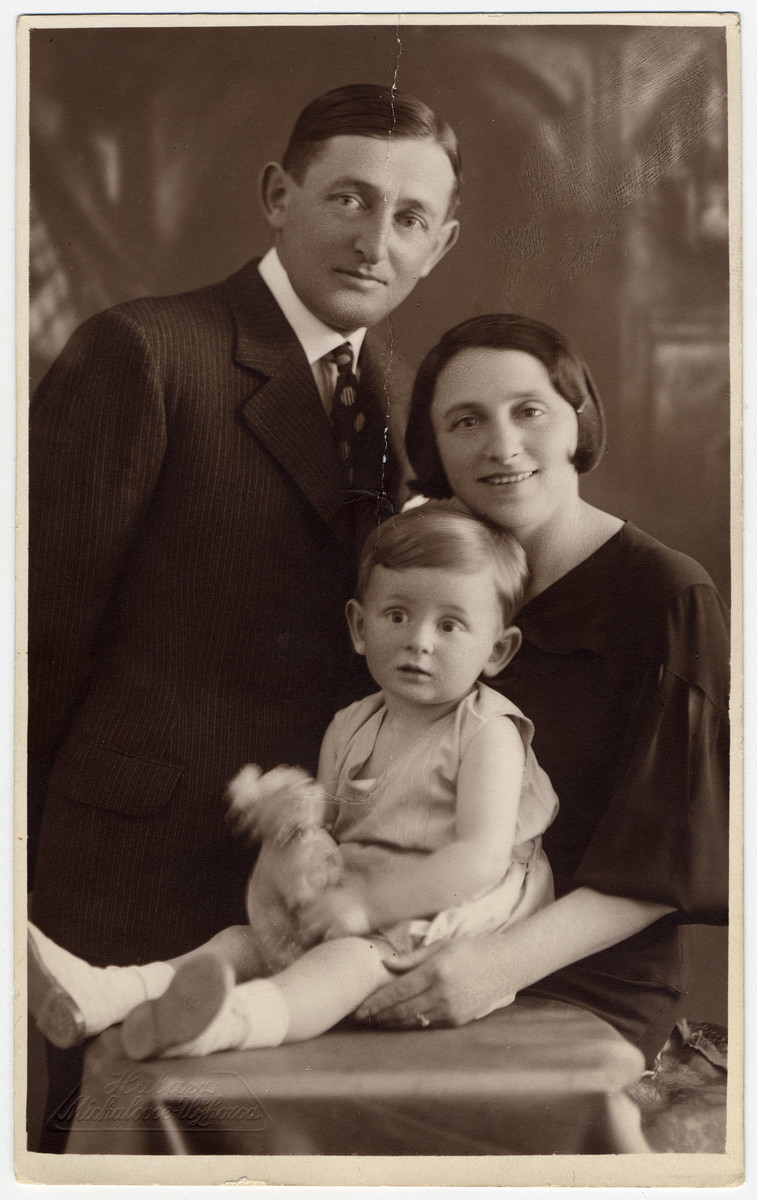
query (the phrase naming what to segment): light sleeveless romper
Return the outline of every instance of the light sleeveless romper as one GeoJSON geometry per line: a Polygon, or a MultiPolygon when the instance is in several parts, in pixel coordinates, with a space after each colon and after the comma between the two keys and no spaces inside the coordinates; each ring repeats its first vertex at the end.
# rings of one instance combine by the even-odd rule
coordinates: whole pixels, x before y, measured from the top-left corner
{"type": "Polygon", "coordinates": [[[412,856],[426,856],[454,840],[457,777],[463,756],[474,735],[491,720],[513,720],[521,736],[527,757],[519,802],[512,859],[499,883],[482,894],[436,914],[423,913],[380,932],[399,953],[449,936],[469,936],[491,932],[526,917],[554,899],[551,871],[540,838],[557,813],[558,800],[546,774],[539,766],[531,748],[533,725],[513,703],[479,682],[454,710],[430,725],[426,737],[398,758],[379,780],[356,778],[371,755],[386,712],[382,693],[374,694],[337,713],[331,727],[337,750],[333,779],[322,781],[339,806],[331,832],[338,844],[348,888],[351,876],[364,881],[391,878],[392,870],[412,856]]]}

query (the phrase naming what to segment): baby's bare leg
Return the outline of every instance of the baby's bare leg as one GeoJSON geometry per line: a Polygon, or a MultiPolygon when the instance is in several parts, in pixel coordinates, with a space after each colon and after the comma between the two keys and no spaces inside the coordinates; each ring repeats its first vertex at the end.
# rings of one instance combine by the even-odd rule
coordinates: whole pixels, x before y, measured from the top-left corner
{"type": "Polygon", "coordinates": [[[327,941],[315,947],[277,975],[232,987],[230,972],[214,955],[195,956],[178,972],[174,983],[162,998],[136,1008],[124,1024],[124,1044],[128,1054],[135,1058],[162,1056],[200,1056],[220,1050],[262,1048],[318,1036],[347,1016],[370,994],[393,977],[380,959],[387,946],[379,940],[353,937],[327,941]]]}
{"type": "Polygon", "coordinates": [[[200,947],[169,960],[169,964],[176,971],[199,955],[212,954],[222,962],[229,965],[233,970],[235,982],[242,983],[269,973],[260,954],[252,928],[248,925],[234,925],[220,931],[200,947]]]}
{"type": "Polygon", "coordinates": [[[394,977],[382,963],[381,957],[390,947],[380,939],[349,937],[326,941],[313,948],[270,981],[276,984],[288,1011],[289,1019],[285,1041],[299,1041],[318,1036],[352,1013],[365,998],[394,977]]]}

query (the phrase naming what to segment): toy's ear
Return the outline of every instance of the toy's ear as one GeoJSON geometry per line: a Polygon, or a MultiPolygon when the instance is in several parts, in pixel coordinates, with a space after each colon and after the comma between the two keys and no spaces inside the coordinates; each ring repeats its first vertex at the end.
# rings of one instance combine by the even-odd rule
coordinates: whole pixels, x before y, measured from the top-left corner
{"type": "Polygon", "coordinates": [[[502,672],[515,655],[520,647],[522,640],[521,630],[514,626],[505,628],[493,647],[489,658],[481,673],[486,677],[495,677],[502,672]]]}
{"type": "Polygon", "coordinates": [[[361,655],[365,655],[364,626],[364,610],[359,601],[353,598],[349,600],[346,606],[346,615],[353,646],[356,652],[361,655]]]}

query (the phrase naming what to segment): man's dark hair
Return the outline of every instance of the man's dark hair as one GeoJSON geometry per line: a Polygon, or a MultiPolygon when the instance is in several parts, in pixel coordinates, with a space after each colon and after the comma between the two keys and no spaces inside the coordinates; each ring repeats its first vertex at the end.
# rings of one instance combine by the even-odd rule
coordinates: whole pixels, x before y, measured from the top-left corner
{"type": "Polygon", "coordinates": [[[316,98],[299,115],[282,160],[283,168],[300,184],[308,167],[328,139],[345,135],[379,138],[400,137],[434,141],[445,151],[452,167],[455,180],[449,214],[453,213],[458,204],[462,175],[461,156],[456,136],[450,126],[442,120],[425,104],[413,96],[390,87],[368,84],[356,84],[335,89],[316,98]]]}
{"type": "Polygon", "coordinates": [[[578,440],[573,462],[578,473],[586,473],[596,466],[604,452],[606,437],[604,412],[599,394],[586,364],[563,335],[548,325],[518,314],[496,313],[471,318],[448,331],[428,353],[421,364],[413,386],[406,435],[407,455],[418,476],[409,486],[431,498],[445,499],[452,495],[436,446],[431,413],[437,382],[444,368],[459,354],[467,350],[483,349],[523,351],[544,364],[554,389],[574,408],[578,418],[578,440]]]}

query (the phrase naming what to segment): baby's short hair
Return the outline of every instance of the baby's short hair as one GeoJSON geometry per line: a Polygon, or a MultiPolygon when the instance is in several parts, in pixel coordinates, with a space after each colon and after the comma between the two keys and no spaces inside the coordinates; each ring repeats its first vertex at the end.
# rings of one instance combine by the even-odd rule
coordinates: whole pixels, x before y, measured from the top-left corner
{"type": "Polygon", "coordinates": [[[473,573],[485,567],[491,568],[496,589],[501,602],[505,627],[511,623],[523,600],[528,577],[528,570],[525,552],[513,536],[483,521],[462,509],[453,501],[429,501],[389,518],[373,530],[364,544],[359,563],[357,599],[364,599],[373,569],[378,566],[397,571],[421,567],[446,569],[464,573],[473,573]]]}

